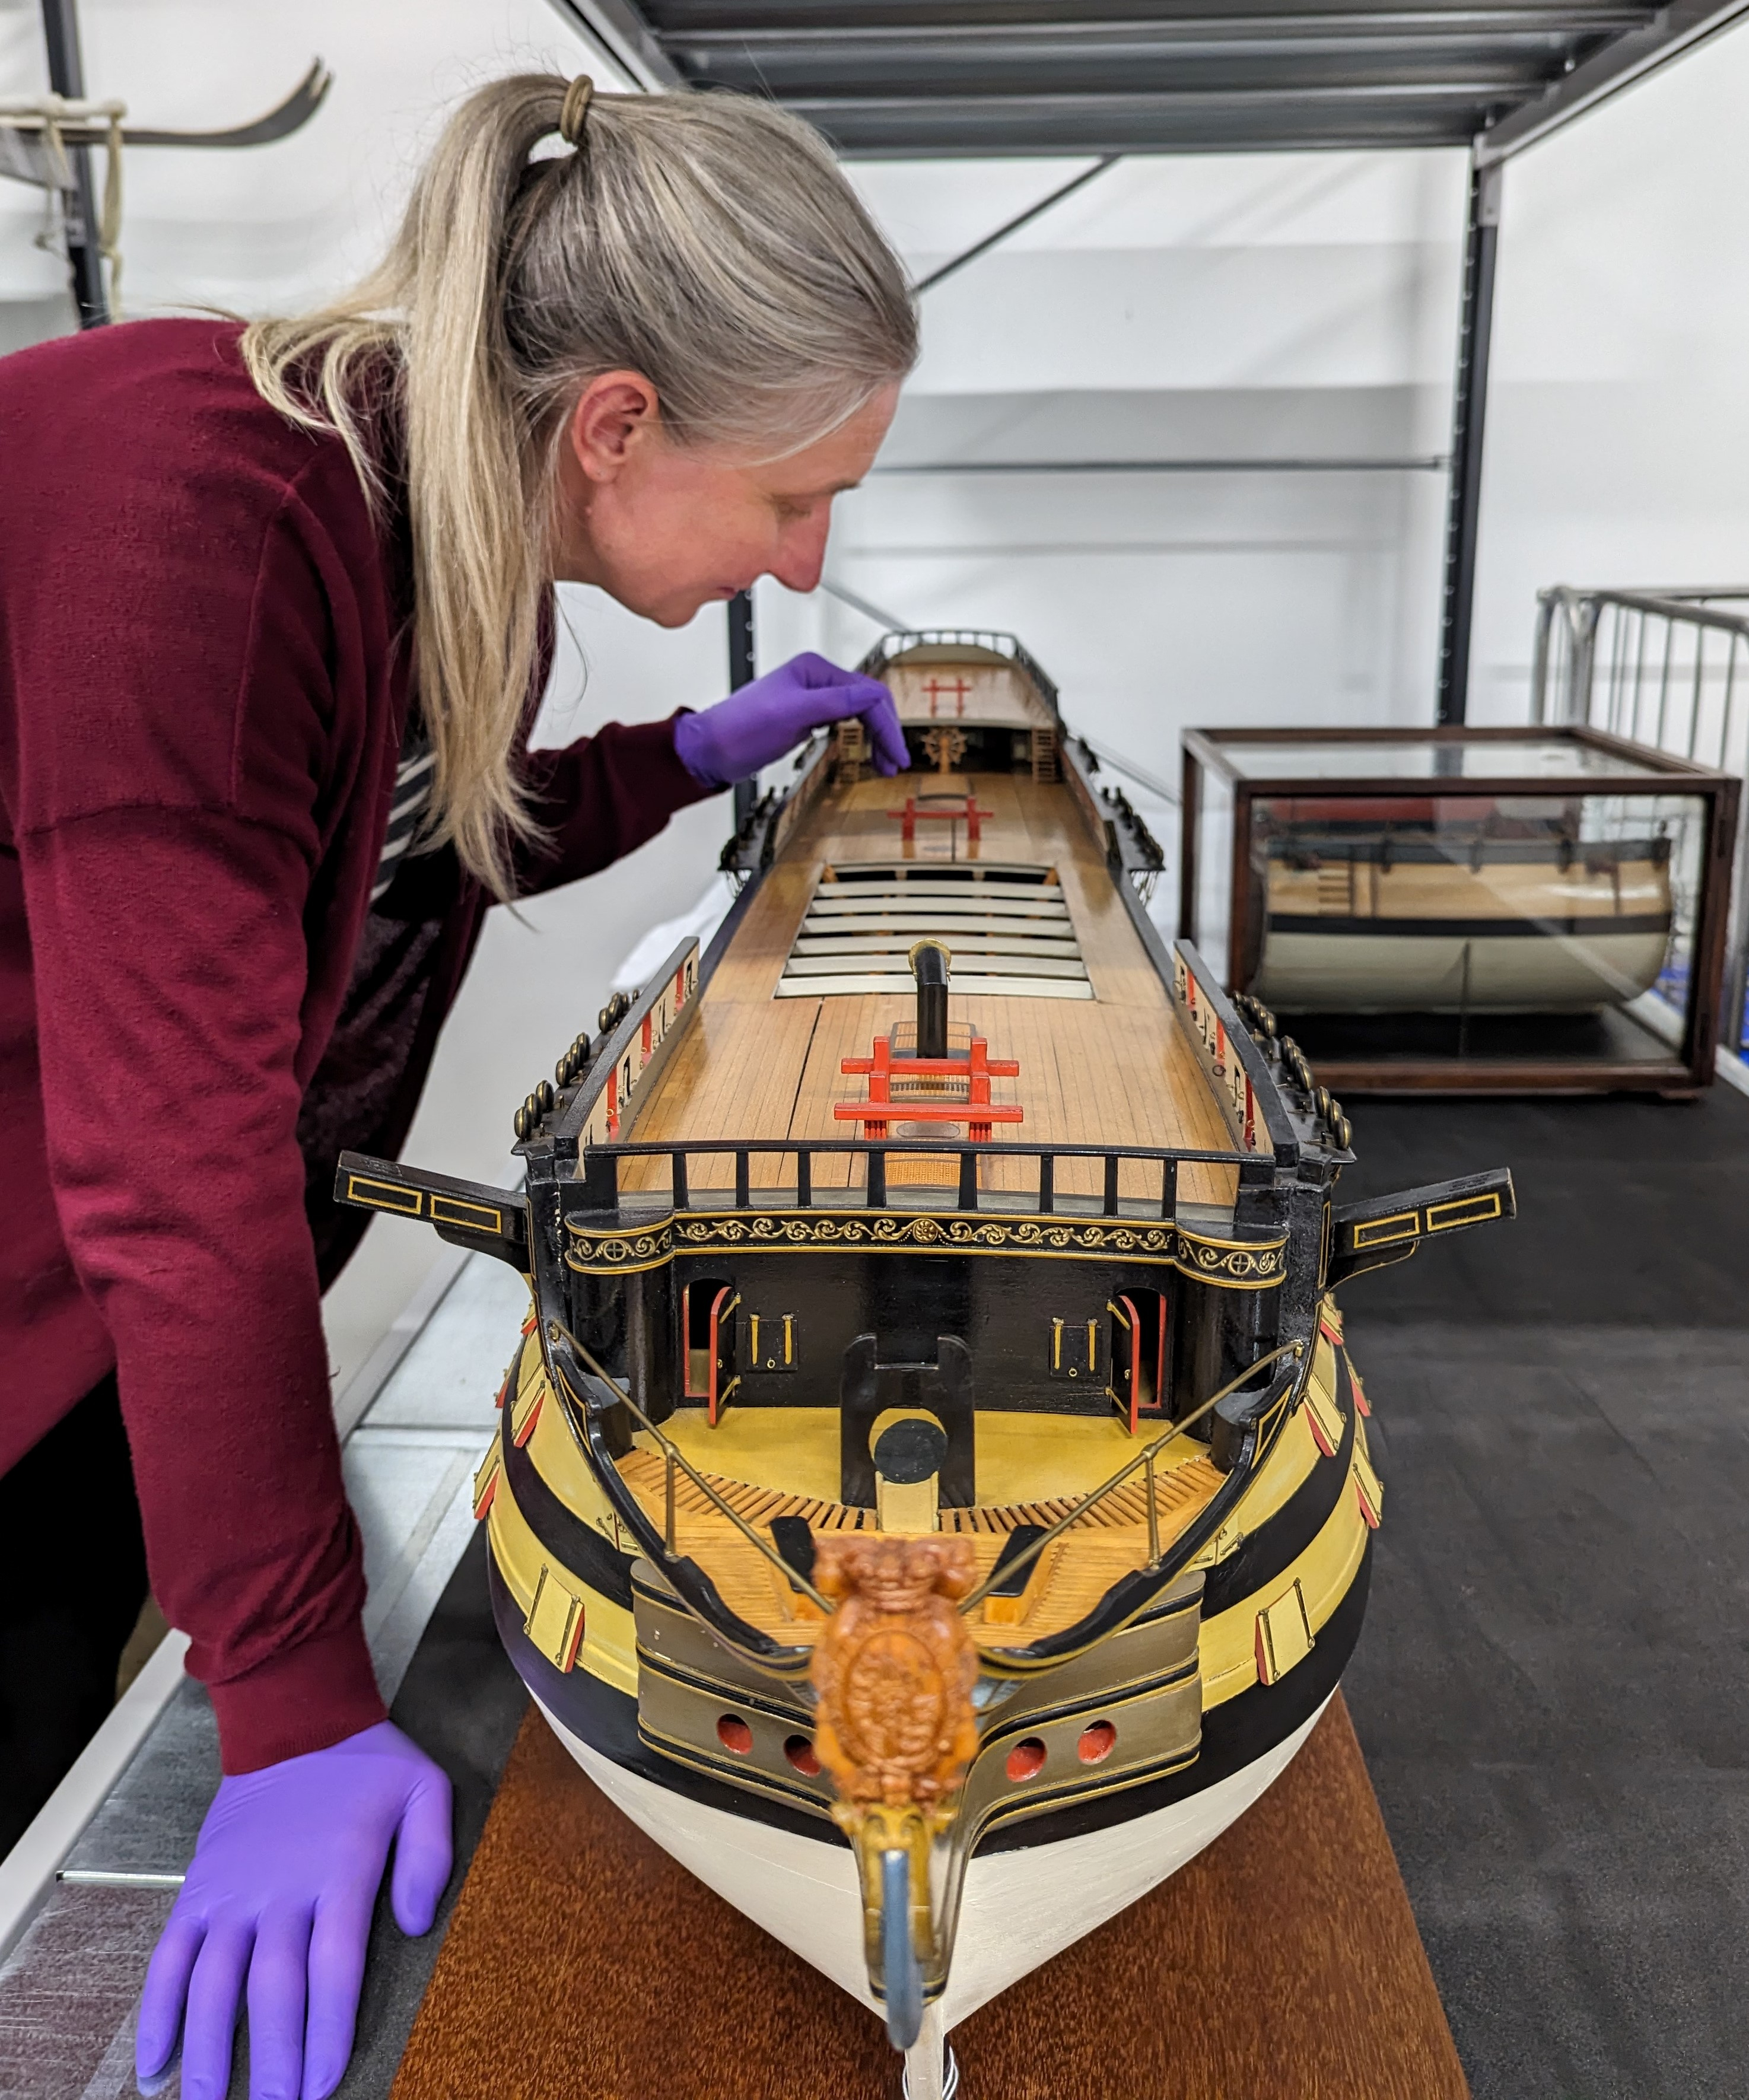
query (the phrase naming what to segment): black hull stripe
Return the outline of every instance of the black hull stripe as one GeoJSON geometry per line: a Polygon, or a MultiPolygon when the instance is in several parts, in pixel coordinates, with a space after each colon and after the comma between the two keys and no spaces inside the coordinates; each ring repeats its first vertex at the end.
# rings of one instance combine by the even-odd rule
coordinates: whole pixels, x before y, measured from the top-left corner
{"type": "Polygon", "coordinates": [[[1243,1542],[1235,1552],[1207,1572],[1202,1608],[1205,1621],[1258,1591],[1292,1564],[1318,1535],[1349,1488],[1356,1413],[1345,1357],[1340,1349],[1334,1351],[1337,1370],[1336,1402],[1343,1418],[1343,1432],[1334,1457],[1319,1457],[1310,1473],[1287,1502],[1243,1542]]]}
{"type": "MultiPolygon", "coordinates": [[[[1254,1686],[1205,1714],[1199,1754],[1178,1772],[995,1829],[978,1843],[978,1855],[1029,1848],[1111,1827],[1191,1797],[1255,1762],[1305,1723],[1335,1689],[1359,1636],[1372,1567],[1370,1538],[1364,1560],[1340,1605],[1318,1634],[1312,1653],[1274,1687],[1254,1686]]],[[[831,1846],[847,1843],[835,1825],[663,1758],[643,1743],[638,1735],[636,1701],[581,1670],[562,1674],[533,1648],[523,1630],[522,1615],[488,1555],[488,1577],[495,1619],[506,1651],[530,1691],[574,1734],[612,1762],[678,1794],[756,1823],[790,1831],[831,1846]]]]}
{"type": "Polygon", "coordinates": [[[1652,836],[1579,842],[1554,838],[1475,837],[1460,845],[1439,845],[1427,835],[1389,832],[1381,836],[1376,821],[1332,822],[1314,830],[1296,829],[1291,842],[1272,843],[1268,858],[1274,864],[1300,873],[1330,867],[1379,865],[1386,874],[1393,864],[1442,867],[1476,871],[1496,865],[1556,867],[1566,871],[1576,866],[1598,875],[1611,868],[1641,864],[1662,867],[1670,862],[1670,841],[1652,836]]]}
{"type": "Polygon", "coordinates": [[[1408,938],[1465,939],[1633,937],[1667,934],[1671,925],[1670,913],[1643,915],[1601,915],[1561,917],[1407,918],[1274,914],[1267,918],[1267,931],[1272,934],[1368,939],[1408,938]]]}
{"type": "MultiPolygon", "coordinates": [[[[507,1433],[501,1444],[504,1478],[523,1518],[550,1559],[602,1595],[629,1610],[633,1602],[631,1574],[634,1557],[621,1552],[560,1500],[541,1475],[527,1449],[518,1448],[507,1433]]],[[[556,1396],[549,1392],[545,1404],[559,1405],[556,1396]]]]}

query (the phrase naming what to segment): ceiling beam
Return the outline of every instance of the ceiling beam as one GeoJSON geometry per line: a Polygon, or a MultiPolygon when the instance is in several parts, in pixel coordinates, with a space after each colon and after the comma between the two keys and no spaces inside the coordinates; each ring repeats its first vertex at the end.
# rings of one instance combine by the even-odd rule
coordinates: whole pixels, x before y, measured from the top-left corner
{"type": "Polygon", "coordinates": [[[798,20],[793,26],[657,29],[636,0],[552,0],[552,4],[645,89],[662,91],[706,82],[771,64],[784,70],[822,65],[841,77],[863,73],[873,93],[812,92],[799,77],[778,94],[853,156],[1149,152],[1471,143],[1479,168],[1503,162],[1749,14],[1749,0],[1675,0],[1657,10],[1631,0],[1529,0],[1522,6],[1481,3],[1448,11],[1424,6],[1260,7],[1252,14],[1213,7],[1168,21],[1117,12],[1080,23],[1029,10],[1030,20],[1003,21],[1000,8],[979,8],[969,20],[944,24],[932,8],[913,24],[798,20]],[[1178,59],[1314,53],[1400,39],[1403,53],[1465,40],[1499,40],[1497,58],[1539,38],[1583,46],[1598,38],[1609,40],[1532,98],[1522,71],[1490,66],[1482,50],[1451,51],[1455,78],[1226,86],[1208,90],[961,94],[932,84],[915,95],[875,89],[886,59],[938,59],[951,74],[971,59],[1046,65],[1069,44],[1080,60],[1133,64],[1146,47],[1178,59]]]}
{"type": "Polygon", "coordinates": [[[941,99],[788,97],[787,104],[823,131],[850,158],[1136,153],[1469,145],[1489,109],[1522,100],[1524,83],[1485,75],[1447,82],[1159,93],[1024,95],[941,99]]]}
{"type": "Polygon", "coordinates": [[[663,91],[686,86],[683,76],[666,53],[651,27],[633,0],[551,0],[558,12],[591,37],[638,86],[649,91],[663,91]]]}
{"type": "Polygon", "coordinates": [[[820,56],[855,64],[847,54],[975,57],[984,61],[1011,55],[1041,64],[1064,55],[1115,54],[1122,58],[1138,51],[1240,50],[1285,41],[1296,45],[1396,39],[1614,36],[1654,24],[1660,11],[1650,1],[1562,4],[1523,6],[1212,14],[1085,24],[1038,23],[797,27],[793,29],[677,29],[665,33],[665,46],[691,64],[705,64],[719,54],[757,65],[769,57],[820,56]]]}
{"type": "Polygon", "coordinates": [[[1678,0],[1661,11],[1650,27],[1624,34],[1575,68],[1534,102],[1528,103],[1477,137],[1473,150],[1477,167],[1494,165],[1535,144],[1638,80],[1734,24],[1749,13],[1749,0],[1678,0]]]}

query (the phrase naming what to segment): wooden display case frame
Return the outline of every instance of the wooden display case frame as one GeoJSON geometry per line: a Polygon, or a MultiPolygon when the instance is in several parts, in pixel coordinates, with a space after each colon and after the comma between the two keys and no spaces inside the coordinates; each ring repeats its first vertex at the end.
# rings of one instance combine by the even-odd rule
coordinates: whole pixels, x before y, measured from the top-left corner
{"type": "Polygon", "coordinates": [[[1199,729],[1183,732],[1179,938],[1197,939],[1197,839],[1205,771],[1221,776],[1234,798],[1226,980],[1234,990],[1249,934],[1252,804],[1261,799],[1424,797],[1442,791],[1437,777],[1332,773],[1325,778],[1248,776],[1227,755],[1234,748],[1261,745],[1379,746],[1571,743],[1632,761],[1638,771],[1610,776],[1505,774],[1469,783],[1455,776],[1447,792],[1502,796],[1684,794],[1704,805],[1705,831],[1688,1005],[1681,1041],[1666,1061],[1475,1057],[1314,1058],[1318,1079],[1336,1092],[1584,1093],[1632,1091],[1689,1099],[1713,1083],[1741,783],[1734,777],[1582,725],[1502,727],[1199,729]]]}

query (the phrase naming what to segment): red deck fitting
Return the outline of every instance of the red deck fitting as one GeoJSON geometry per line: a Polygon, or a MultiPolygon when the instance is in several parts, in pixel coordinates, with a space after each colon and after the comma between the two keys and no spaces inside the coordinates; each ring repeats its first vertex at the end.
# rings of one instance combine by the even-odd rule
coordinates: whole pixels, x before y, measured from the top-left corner
{"type": "Polygon", "coordinates": [[[890,818],[902,821],[902,840],[908,845],[915,841],[916,822],[922,820],[966,821],[968,844],[977,845],[981,840],[981,819],[994,816],[994,810],[978,807],[974,794],[969,793],[963,797],[952,797],[952,806],[920,806],[917,796],[909,796],[902,809],[890,809],[886,813],[890,818]]]}
{"type": "Polygon", "coordinates": [[[930,711],[932,720],[938,717],[939,699],[944,695],[952,696],[956,702],[956,717],[964,717],[965,699],[973,689],[963,677],[957,677],[949,682],[932,677],[922,689],[930,699],[930,711]]]}
{"type": "Polygon", "coordinates": [[[870,1057],[842,1059],[840,1070],[847,1075],[868,1074],[868,1092],[867,1102],[835,1104],[834,1119],[863,1123],[865,1136],[872,1140],[886,1139],[892,1119],[968,1124],[970,1143],[988,1142],[996,1123],[1018,1123],[1023,1120],[1024,1110],[1018,1105],[993,1105],[990,1100],[991,1078],[1018,1076],[1018,1061],[989,1059],[987,1039],[973,1035],[967,1056],[938,1058],[895,1057],[889,1037],[876,1037],[870,1057]],[[893,1081],[925,1078],[957,1079],[966,1083],[967,1093],[958,1100],[894,1101],[890,1090],[893,1081]]]}

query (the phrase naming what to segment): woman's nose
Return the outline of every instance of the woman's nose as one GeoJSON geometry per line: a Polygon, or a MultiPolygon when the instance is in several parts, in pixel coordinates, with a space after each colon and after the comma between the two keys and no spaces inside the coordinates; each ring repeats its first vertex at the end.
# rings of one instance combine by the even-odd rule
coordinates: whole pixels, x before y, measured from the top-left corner
{"type": "Polygon", "coordinates": [[[771,574],[788,589],[805,594],[817,589],[823,570],[829,526],[829,511],[823,505],[819,515],[790,526],[784,534],[771,574]]]}

